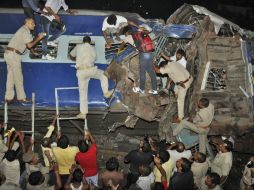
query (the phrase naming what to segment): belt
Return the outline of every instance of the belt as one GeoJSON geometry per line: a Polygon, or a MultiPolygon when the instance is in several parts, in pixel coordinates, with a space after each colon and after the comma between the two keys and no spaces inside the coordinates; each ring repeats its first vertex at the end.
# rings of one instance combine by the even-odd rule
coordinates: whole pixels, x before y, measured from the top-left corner
{"type": "Polygon", "coordinates": [[[191,78],[191,74],[189,77],[189,78],[184,81],[182,81],[178,82],[179,85],[179,83],[183,84],[187,83],[191,78]]]}
{"type": "Polygon", "coordinates": [[[90,69],[94,67],[95,66],[77,66],[76,68],[77,70],[81,70],[90,69]]]}
{"type": "Polygon", "coordinates": [[[210,127],[208,126],[198,126],[198,128],[207,129],[210,127]]]}
{"type": "Polygon", "coordinates": [[[10,47],[7,47],[6,50],[14,52],[20,55],[22,55],[22,53],[14,48],[10,47]]]}

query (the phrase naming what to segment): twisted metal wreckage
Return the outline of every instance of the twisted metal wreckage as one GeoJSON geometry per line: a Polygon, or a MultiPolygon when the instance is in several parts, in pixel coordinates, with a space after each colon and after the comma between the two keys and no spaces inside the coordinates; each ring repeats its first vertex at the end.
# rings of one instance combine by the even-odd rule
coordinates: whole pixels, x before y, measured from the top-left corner
{"type": "MultiPolygon", "coordinates": [[[[242,29],[237,25],[199,6],[185,4],[178,9],[167,19],[166,24],[159,20],[148,20],[147,22],[153,29],[153,37],[154,41],[157,45],[156,52],[157,55],[162,51],[172,56],[177,48],[183,48],[186,52],[187,64],[187,68],[194,77],[194,81],[186,96],[185,107],[185,111],[188,116],[195,114],[197,106],[197,102],[200,97],[207,97],[215,106],[215,116],[211,126],[210,135],[238,135],[250,131],[253,126],[253,105],[252,101],[253,93],[253,85],[251,81],[252,76],[253,46],[253,33],[242,29]]],[[[170,140],[172,136],[171,128],[173,116],[177,112],[176,98],[163,90],[156,96],[148,94],[142,95],[136,94],[132,92],[132,88],[139,78],[139,73],[138,56],[136,52],[127,56],[119,64],[113,60],[107,69],[107,72],[110,78],[116,81],[116,89],[122,96],[121,101],[117,106],[128,111],[129,115],[124,122],[118,122],[108,128],[112,131],[121,126],[133,128],[138,120],[140,118],[147,121],[153,121],[155,120],[159,122],[159,132],[160,138],[170,140]]]]}

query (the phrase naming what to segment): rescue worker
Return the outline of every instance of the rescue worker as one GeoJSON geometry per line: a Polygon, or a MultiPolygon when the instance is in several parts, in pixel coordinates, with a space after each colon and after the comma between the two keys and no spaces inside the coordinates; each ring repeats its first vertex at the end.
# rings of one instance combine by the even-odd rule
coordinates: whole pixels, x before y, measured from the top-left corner
{"type": "Polygon", "coordinates": [[[19,102],[24,102],[22,103],[30,102],[26,99],[26,95],[24,89],[23,83],[23,79],[21,63],[21,56],[26,49],[30,49],[34,47],[38,42],[44,38],[45,34],[41,33],[33,40],[32,36],[30,31],[34,30],[35,26],[34,20],[30,18],[26,18],[28,19],[25,19],[24,25],[16,32],[10,41],[8,45],[4,54],[4,58],[6,62],[7,66],[7,75],[6,88],[5,99],[9,104],[13,101],[15,93],[14,90],[14,86],[15,86],[17,98],[19,102]]]}
{"type": "Polygon", "coordinates": [[[210,103],[208,99],[204,98],[201,98],[198,102],[198,106],[199,110],[196,114],[193,119],[185,119],[180,122],[177,127],[173,131],[173,135],[175,136],[180,133],[180,131],[184,128],[190,129],[191,130],[199,134],[199,151],[205,154],[206,152],[206,146],[207,135],[210,129],[209,125],[210,125],[213,119],[214,115],[214,108],[213,104],[210,103]]]}
{"type": "Polygon", "coordinates": [[[58,46],[57,45],[54,41],[55,40],[65,32],[66,30],[65,26],[61,20],[60,15],[59,17],[58,12],[62,6],[66,13],[68,13],[73,15],[77,12],[76,11],[69,9],[68,5],[66,4],[64,0],[47,0],[47,1],[43,10],[46,14],[42,15],[41,19],[42,29],[47,35],[43,40],[42,43],[42,59],[47,60],[51,60],[56,59],[49,54],[48,53],[48,45],[54,46],[58,46]],[[54,25],[56,25],[57,30],[49,39],[50,28],[54,25]]]}
{"type": "Polygon", "coordinates": [[[118,36],[121,30],[122,29],[126,26],[130,25],[138,28],[139,27],[135,22],[127,20],[125,17],[118,15],[112,14],[110,15],[104,19],[102,26],[102,30],[104,38],[106,42],[106,48],[110,48],[111,46],[113,34],[114,35],[118,36]]]}
{"type": "Polygon", "coordinates": [[[94,65],[94,63],[96,59],[96,52],[95,48],[91,45],[91,38],[88,36],[84,36],[82,44],[78,44],[70,53],[70,58],[73,60],[77,59],[76,60],[76,64],[78,83],[79,87],[80,105],[80,113],[76,116],[81,119],[85,119],[88,112],[88,101],[87,94],[88,86],[90,78],[92,78],[99,79],[101,84],[102,92],[103,90],[104,97],[108,98],[113,94],[113,90],[108,91],[108,80],[103,71],[97,68],[98,67],[94,65]]]}
{"type": "Polygon", "coordinates": [[[169,57],[165,55],[164,54],[164,58],[168,61],[174,61],[180,63],[185,69],[186,67],[187,62],[185,56],[185,51],[183,49],[179,48],[179,50],[178,48],[174,56],[169,57]]]}
{"type": "MultiPolygon", "coordinates": [[[[161,62],[159,67],[161,68],[154,67],[156,72],[159,73],[163,74],[167,74],[171,80],[175,83],[176,87],[174,89],[175,95],[177,96],[178,114],[178,118],[176,118],[174,122],[179,123],[184,117],[184,109],[185,97],[188,89],[193,81],[193,78],[187,70],[180,64],[176,62],[161,62]]],[[[161,56],[167,60],[167,57],[162,51],[161,56]]]]}
{"type": "MultiPolygon", "coordinates": [[[[140,93],[144,95],[145,91],[146,73],[148,73],[150,77],[151,81],[151,86],[153,88],[148,91],[149,94],[157,95],[158,94],[157,87],[157,81],[155,72],[153,68],[153,63],[154,55],[153,51],[149,52],[143,52],[139,51],[139,56],[140,72],[139,70],[140,76],[140,87],[133,87],[133,91],[136,93],[140,93]]],[[[121,44],[119,50],[122,50],[127,42],[129,44],[136,48],[134,40],[131,34],[133,32],[129,26],[127,26],[123,28],[123,33],[125,36],[122,43],[121,44]]],[[[145,32],[148,36],[148,31],[144,31],[145,32]]]]}

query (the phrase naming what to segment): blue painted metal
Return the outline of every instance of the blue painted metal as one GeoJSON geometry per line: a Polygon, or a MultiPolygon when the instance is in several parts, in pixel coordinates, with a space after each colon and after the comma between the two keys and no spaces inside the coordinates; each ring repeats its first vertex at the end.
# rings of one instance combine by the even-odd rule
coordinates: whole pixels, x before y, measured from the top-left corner
{"type": "Polygon", "coordinates": [[[192,38],[193,36],[197,31],[196,27],[195,27],[191,25],[184,25],[174,24],[170,24],[172,25],[167,25],[163,27],[163,32],[162,30],[163,34],[164,34],[168,37],[177,38],[192,38]]]}

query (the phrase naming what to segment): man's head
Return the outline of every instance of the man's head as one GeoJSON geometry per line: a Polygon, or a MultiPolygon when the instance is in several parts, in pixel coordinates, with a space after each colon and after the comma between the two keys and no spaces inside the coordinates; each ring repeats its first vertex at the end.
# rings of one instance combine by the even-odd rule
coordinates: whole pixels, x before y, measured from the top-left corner
{"type": "Polygon", "coordinates": [[[47,137],[45,138],[43,138],[41,142],[41,145],[44,147],[49,147],[50,149],[51,139],[47,137]]]}
{"type": "Polygon", "coordinates": [[[88,146],[87,142],[84,140],[80,140],[78,143],[78,147],[80,152],[84,153],[87,152],[89,147],[88,146]]]}
{"type": "Polygon", "coordinates": [[[162,164],[168,161],[170,157],[170,155],[168,151],[167,150],[163,150],[159,152],[159,157],[161,161],[161,165],[162,164]]]}
{"type": "Polygon", "coordinates": [[[161,61],[159,64],[159,68],[161,68],[165,67],[168,63],[168,61],[161,61]]]}
{"type": "Polygon", "coordinates": [[[5,154],[5,158],[10,162],[14,161],[16,158],[16,152],[13,150],[8,150],[5,154]]]}
{"type": "Polygon", "coordinates": [[[63,149],[67,148],[69,145],[69,140],[67,136],[66,135],[62,135],[58,141],[57,144],[57,146],[63,149]]]}
{"type": "Polygon", "coordinates": [[[181,58],[185,56],[185,51],[184,50],[180,48],[180,50],[179,48],[176,52],[176,59],[177,61],[181,59],[181,58]]]}
{"type": "Polygon", "coordinates": [[[89,43],[90,45],[91,41],[91,38],[88,36],[84,36],[83,39],[83,43],[89,43]]]}
{"type": "Polygon", "coordinates": [[[116,157],[112,157],[108,159],[106,163],[106,169],[109,171],[117,171],[119,167],[119,163],[117,158],[116,157]]]}
{"type": "Polygon", "coordinates": [[[35,171],[37,172],[33,172],[29,175],[28,182],[30,185],[35,186],[42,184],[45,178],[44,177],[40,171],[35,171]]]}
{"type": "Polygon", "coordinates": [[[73,182],[82,182],[83,174],[82,170],[78,168],[74,170],[76,171],[73,172],[73,180],[72,178],[73,182]]]}
{"type": "Polygon", "coordinates": [[[29,163],[34,165],[38,163],[39,161],[38,153],[36,153],[32,151],[29,151],[25,153],[22,155],[22,158],[24,162],[29,163]]]}
{"type": "Polygon", "coordinates": [[[147,152],[151,151],[151,147],[149,143],[149,142],[142,140],[140,142],[140,147],[139,147],[142,152],[147,152]]]}
{"type": "Polygon", "coordinates": [[[196,152],[195,154],[194,152],[194,161],[198,162],[199,163],[204,163],[206,160],[206,155],[205,154],[200,152],[196,152]]]}
{"type": "Polygon", "coordinates": [[[219,145],[219,150],[224,153],[227,152],[231,152],[233,150],[233,146],[232,142],[228,141],[229,140],[224,140],[222,144],[219,145]]]}
{"type": "Polygon", "coordinates": [[[176,147],[176,151],[180,153],[182,153],[185,149],[185,145],[181,142],[177,142],[176,147]]]}
{"type": "Polygon", "coordinates": [[[24,25],[30,30],[34,30],[35,26],[34,20],[31,18],[26,18],[24,22],[24,25]]]}
{"type": "Polygon", "coordinates": [[[207,98],[201,98],[198,102],[198,107],[200,108],[204,108],[208,107],[210,102],[209,101],[207,98]]]}
{"type": "Polygon", "coordinates": [[[210,187],[208,188],[210,189],[215,187],[217,187],[215,186],[220,184],[220,176],[216,173],[209,173],[206,175],[205,182],[206,186],[210,187]]]}
{"type": "Polygon", "coordinates": [[[140,176],[149,176],[152,170],[151,169],[148,165],[141,165],[140,167],[139,165],[138,171],[139,169],[139,173],[142,175],[140,176]]]}
{"type": "Polygon", "coordinates": [[[180,158],[182,159],[177,160],[176,165],[177,169],[182,172],[189,172],[191,168],[191,162],[189,160],[185,158],[180,158]]]}
{"type": "Polygon", "coordinates": [[[107,23],[110,25],[116,25],[117,18],[116,15],[112,14],[110,15],[109,15],[107,19],[107,23]]]}

